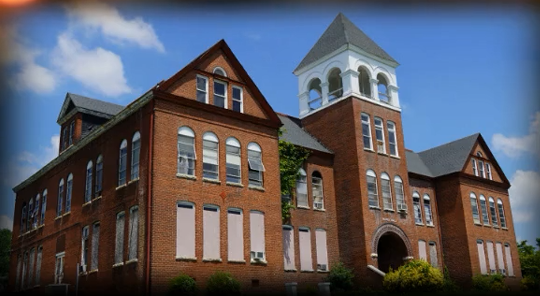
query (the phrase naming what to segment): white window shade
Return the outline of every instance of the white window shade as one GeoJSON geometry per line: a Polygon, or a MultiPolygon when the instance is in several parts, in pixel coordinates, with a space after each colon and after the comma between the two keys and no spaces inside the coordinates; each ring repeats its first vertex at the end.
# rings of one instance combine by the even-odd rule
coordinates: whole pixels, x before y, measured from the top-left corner
{"type": "Polygon", "coordinates": [[[502,244],[500,243],[496,243],[497,262],[498,264],[498,272],[503,273],[501,274],[506,274],[506,271],[503,257],[503,253],[502,244]]]}
{"type": "Polygon", "coordinates": [[[203,259],[220,259],[220,227],[219,212],[219,208],[214,206],[205,206],[203,209],[203,259]]]}
{"type": "Polygon", "coordinates": [[[485,254],[483,242],[482,241],[478,241],[477,243],[477,247],[479,259],[480,269],[481,274],[487,274],[487,270],[485,254]]]}
{"type": "Polygon", "coordinates": [[[193,204],[189,203],[178,203],[177,208],[177,223],[176,225],[177,229],[176,234],[176,258],[195,258],[195,213],[193,204]]]}
{"type": "Polygon", "coordinates": [[[264,213],[256,211],[252,211],[250,214],[250,225],[251,247],[252,257],[260,257],[258,253],[262,253],[264,258],[266,258],[265,254],[265,236],[264,217],[264,213]],[[256,254],[252,253],[255,252],[256,254]]]}
{"type": "Polygon", "coordinates": [[[237,209],[228,209],[228,232],[227,230],[228,237],[228,261],[243,261],[244,259],[243,229],[243,214],[241,210],[237,209]]]}
{"type": "Polygon", "coordinates": [[[317,229],[315,233],[316,235],[316,240],[317,262],[317,269],[320,270],[327,271],[329,270],[328,263],[327,246],[327,242],[326,231],[322,229],[317,229]]]}
{"type": "Polygon", "coordinates": [[[505,244],[506,261],[507,265],[508,272],[508,276],[514,276],[513,265],[511,251],[510,246],[509,244],[505,244]]]}
{"type": "Polygon", "coordinates": [[[310,233],[309,229],[305,228],[300,228],[299,231],[300,258],[300,267],[302,271],[312,271],[313,269],[311,249],[311,240],[310,233]]]}
{"type": "Polygon", "coordinates": [[[492,273],[496,272],[497,267],[496,269],[494,250],[493,243],[491,242],[487,242],[487,247],[488,257],[489,263],[490,273],[492,273]]]}
{"type": "Polygon", "coordinates": [[[295,262],[295,250],[294,233],[292,228],[284,226],[283,229],[283,243],[284,265],[284,269],[287,270],[294,270],[296,269],[295,262]]]}
{"type": "Polygon", "coordinates": [[[422,240],[421,239],[418,243],[419,249],[419,258],[427,261],[426,244],[426,242],[422,240]]]}

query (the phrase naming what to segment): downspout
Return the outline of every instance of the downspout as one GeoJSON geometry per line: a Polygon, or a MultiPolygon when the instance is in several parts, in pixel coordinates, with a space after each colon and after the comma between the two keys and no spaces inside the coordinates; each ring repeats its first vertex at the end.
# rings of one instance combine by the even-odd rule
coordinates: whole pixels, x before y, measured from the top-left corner
{"type": "Polygon", "coordinates": [[[155,101],[152,97],[151,101],[151,105],[150,122],[149,132],[148,167],[147,171],[148,175],[147,190],[147,201],[146,208],[147,206],[146,221],[146,285],[146,295],[150,295],[150,260],[151,238],[151,199],[152,189],[153,155],[153,141],[154,119],[154,109],[155,101]]]}

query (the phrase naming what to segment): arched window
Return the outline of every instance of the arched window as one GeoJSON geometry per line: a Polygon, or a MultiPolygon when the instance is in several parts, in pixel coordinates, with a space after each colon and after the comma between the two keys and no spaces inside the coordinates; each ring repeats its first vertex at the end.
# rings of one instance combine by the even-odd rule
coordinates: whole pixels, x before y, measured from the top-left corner
{"type": "Polygon", "coordinates": [[[232,137],[231,137],[226,140],[226,181],[231,183],[240,184],[241,182],[241,148],[240,144],[238,140],[232,137]]]}
{"type": "Polygon", "coordinates": [[[71,200],[72,196],[73,178],[73,174],[70,173],[68,176],[67,180],[66,191],[66,197],[65,212],[68,213],[71,211],[71,200]]]}
{"type": "Polygon", "coordinates": [[[329,102],[341,97],[343,94],[343,90],[342,79],[340,75],[341,73],[340,69],[336,68],[332,70],[331,71],[328,77],[329,91],[328,96],[328,100],[329,102]]]}
{"type": "Polygon", "coordinates": [[[140,149],[141,137],[139,132],[137,130],[134,135],[132,139],[132,148],[131,169],[131,181],[139,179],[139,169],[140,153],[140,149]]]}
{"type": "Polygon", "coordinates": [[[35,204],[33,214],[32,213],[33,218],[32,225],[32,229],[37,228],[39,221],[40,216],[40,212],[41,208],[40,207],[41,197],[39,193],[38,193],[35,200],[35,204]]]}
{"type": "Polygon", "coordinates": [[[194,141],[195,133],[188,127],[185,126],[178,129],[178,140],[177,144],[178,152],[178,163],[177,172],[178,174],[194,176],[195,164],[196,157],[194,141]]]}
{"type": "Polygon", "coordinates": [[[127,140],[124,139],[121,143],[119,153],[119,167],[118,174],[119,172],[118,179],[118,186],[122,186],[122,185],[126,184],[126,172],[127,152],[127,140]]]}
{"type": "Polygon", "coordinates": [[[497,216],[494,199],[491,197],[489,197],[489,205],[491,217],[491,221],[493,226],[496,227],[498,226],[498,221],[497,216]]]}
{"type": "Polygon", "coordinates": [[[47,202],[47,192],[46,188],[43,192],[42,196],[41,209],[40,225],[44,225],[45,221],[45,217],[47,202]]]}
{"type": "Polygon", "coordinates": [[[99,155],[96,162],[96,178],[95,183],[96,181],[95,188],[95,193],[96,197],[101,196],[102,187],[103,175],[103,156],[101,155],[99,155]]]}
{"type": "Polygon", "coordinates": [[[373,170],[369,170],[366,172],[367,184],[368,193],[369,205],[371,207],[379,207],[378,193],[377,186],[377,180],[375,172],[373,170]]]}
{"type": "Polygon", "coordinates": [[[312,191],[314,206],[314,208],[319,209],[324,209],[324,200],[323,185],[322,178],[321,174],[317,171],[316,171],[312,173],[312,191]]]}
{"type": "Polygon", "coordinates": [[[384,75],[380,74],[377,75],[378,85],[378,90],[379,100],[383,102],[389,103],[390,97],[389,93],[388,92],[388,84],[387,80],[384,75]]]}
{"type": "Polygon", "coordinates": [[[217,136],[211,132],[207,132],[203,134],[203,178],[211,179],[215,180],[219,179],[219,144],[217,136]]]}
{"type": "Polygon", "coordinates": [[[497,201],[498,209],[500,220],[501,226],[502,228],[506,228],[507,227],[506,222],[503,205],[502,199],[501,201],[500,197],[497,201]]]}
{"type": "Polygon", "coordinates": [[[394,181],[394,190],[396,199],[397,209],[399,211],[403,211],[405,212],[407,210],[405,200],[402,180],[399,176],[395,176],[394,181]]]}
{"type": "Polygon", "coordinates": [[[320,107],[322,103],[322,95],[321,82],[319,78],[315,78],[310,81],[308,89],[309,93],[308,106],[309,104],[310,110],[314,110],[320,107]]]}
{"type": "Polygon", "coordinates": [[[92,178],[93,166],[93,162],[90,160],[87,165],[86,172],[86,178],[85,191],[85,195],[84,202],[87,203],[91,201],[92,195],[92,178]]]}
{"type": "Polygon", "coordinates": [[[297,206],[300,207],[309,207],[308,202],[307,181],[307,175],[305,171],[301,168],[298,173],[298,177],[296,183],[296,190],[297,206]]]}
{"type": "Polygon", "coordinates": [[[483,156],[481,152],[479,150],[476,154],[476,156],[482,158],[483,156]]]}
{"type": "Polygon", "coordinates": [[[387,173],[382,173],[381,176],[381,183],[383,202],[383,208],[386,210],[393,210],[393,206],[391,190],[390,178],[387,173]]]}
{"type": "Polygon", "coordinates": [[[382,119],[378,117],[374,117],[375,130],[376,134],[377,148],[377,152],[382,153],[386,153],[385,148],[385,142],[383,126],[383,121],[382,119]]]}
{"type": "Polygon", "coordinates": [[[471,192],[470,195],[470,201],[472,210],[472,214],[474,223],[480,223],[480,218],[478,208],[476,195],[475,194],[471,192]]]}
{"type": "Polygon", "coordinates": [[[433,225],[433,221],[432,214],[430,198],[428,194],[424,194],[423,198],[424,200],[424,209],[425,213],[426,225],[433,225]]]}
{"type": "Polygon", "coordinates": [[[371,98],[371,92],[370,79],[369,75],[367,71],[364,67],[360,67],[358,68],[359,76],[358,75],[359,83],[359,88],[361,95],[362,95],[366,97],[371,98]]]}
{"type": "Polygon", "coordinates": [[[263,187],[263,173],[265,170],[262,160],[262,151],[259,145],[253,142],[252,142],[247,145],[248,150],[248,154],[249,176],[249,184],[254,186],[263,187]]]}
{"type": "Polygon", "coordinates": [[[397,141],[396,127],[394,123],[395,122],[387,121],[388,138],[390,151],[390,155],[397,156],[398,156],[397,141]]]}
{"type": "Polygon", "coordinates": [[[220,67],[215,67],[213,71],[213,73],[221,76],[227,77],[226,73],[224,69],[220,67]]]}
{"type": "Polygon", "coordinates": [[[482,214],[483,225],[490,225],[489,223],[489,219],[487,209],[487,205],[485,197],[482,195],[480,195],[480,207],[482,214]]]}
{"type": "Polygon", "coordinates": [[[415,191],[414,193],[413,191],[413,203],[414,211],[415,223],[418,224],[423,224],[422,217],[422,209],[420,203],[420,197],[419,193],[415,191]]]}
{"type": "Polygon", "coordinates": [[[33,204],[33,198],[31,198],[28,204],[28,216],[26,228],[29,232],[31,230],[33,218],[34,211],[33,204]]]}
{"type": "Polygon", "coordinates": [[[26,202],[23,202],[21,213],[21,219],[20,230],[21,234],[26,232],[26,227],[27,213],[27,209],[26,202]]]}
{"type": "Polygon", "coordinates": [[[363,141],[364,149],[366,149],[373,150],[371,138],[371,134],[370,119],[369,115],[365,113],[361,114],[362,127],[363,141]]]}
{"type": "Polygon", "coordinates": [[[57,217],[61,216],[62,215],[63,205],[64,185],[64,179],[61,179],[59,183],[58,195],[57,202],[57,217]]]}

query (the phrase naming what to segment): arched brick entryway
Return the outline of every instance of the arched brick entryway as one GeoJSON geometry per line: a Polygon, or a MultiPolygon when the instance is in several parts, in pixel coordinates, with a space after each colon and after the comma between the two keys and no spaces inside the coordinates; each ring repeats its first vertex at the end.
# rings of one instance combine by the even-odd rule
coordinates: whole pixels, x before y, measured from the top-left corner
{"type": "Polygon", "coordinates": [[[409,240],[403,230],[396,225],[388,223],[380,226],[375,232],[372,241],[372,253],[378,254],[377,255],[378,268],[384,272],[388,272],[390,267],[396,269],[404,263],[404,258],[407,257],[412,256],[412,249],[409,240]]]}

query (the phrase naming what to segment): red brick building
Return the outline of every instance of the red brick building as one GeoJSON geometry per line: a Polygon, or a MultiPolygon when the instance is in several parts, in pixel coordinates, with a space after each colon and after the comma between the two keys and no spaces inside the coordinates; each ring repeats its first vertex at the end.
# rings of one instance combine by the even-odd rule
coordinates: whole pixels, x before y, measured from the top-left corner
{"type": "Polygon", "coordinates": [[[474,274],[503,273],[509,285],[518,283],[521,276],[508,193],[510,184],[479,133],[418,153],[405,149],[395,69],[399,64],[340,13],[294,71],[299,81],[300,118],[276,113],[222,39],[170,78],[162,81],[125,107],[68,93],[58,119],[61,131],[59,156],[14,189],[16,193],[9,286],[12,291],[44,292],[53,288],[83,295],[99,292],[146,294],[167,292],[169,280],[182,272],[192,276],[202,289],[211,273],[224,269],[241,281],[243,292],[292,292],[311,288],[328,289],[325,279],[331,267],[340,261],[354,269],[357,285],[379,287],[383,273],[412,258],[422,258],[439,268],[447,267],[452,277],[466,287],[474,274]],[[300,171],[296,191],[290,200],[296,207],[287,226],[282,223],[278,143],[280,127],[282,139],[307,149],[311,154],[300,171]]]}

